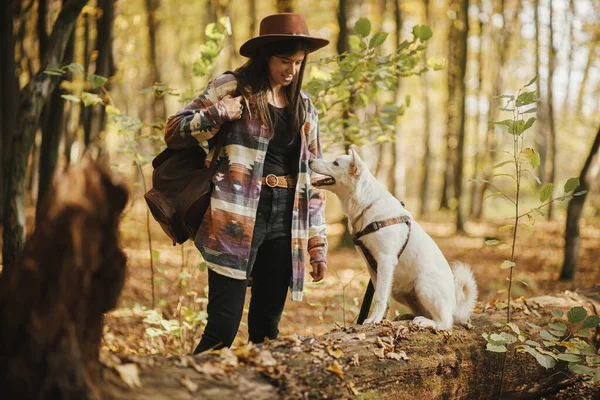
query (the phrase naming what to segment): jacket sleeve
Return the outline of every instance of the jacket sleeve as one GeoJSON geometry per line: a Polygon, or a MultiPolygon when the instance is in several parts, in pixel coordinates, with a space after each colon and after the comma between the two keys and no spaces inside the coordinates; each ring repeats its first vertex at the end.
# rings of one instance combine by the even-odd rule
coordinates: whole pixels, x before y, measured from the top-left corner
{"type": "Polygon", "coordinates": [[[230,120],[225,107],[221,99],[227,95],[235,91],[237,84],[235,77],[230,74],[224,74],[209,83],[208,87],[195,99],[181,110],[168,118],[165,130],[165,142],[169,148],[176,149],[195,146],[211,138],[216,134],[223,123],[230,120]]]}
{"type": "MultiPolygon", "coordinates": [[[[310,257],[310,263],[319,262],[326,262],[327,248],[328,248],[327,239],[327,231],[324,213],[325,209],[325,194],[324,190],[315,188],[309,184],[309,229],[308,250],[310,257]]],[[[315,133],[313,142],[309,144],[309,148],[313,148],[313,153],[316,158],[322,159],[322,151],[319,134],[318,116],[313,108],[314,115],[313,119],[315,122],[313,127],[315,133]]]]}

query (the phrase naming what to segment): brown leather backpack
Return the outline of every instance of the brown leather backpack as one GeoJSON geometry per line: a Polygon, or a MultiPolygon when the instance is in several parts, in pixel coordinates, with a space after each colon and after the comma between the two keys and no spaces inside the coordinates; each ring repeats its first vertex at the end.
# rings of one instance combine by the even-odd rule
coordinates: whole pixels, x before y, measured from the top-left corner
{"type": "Polygon", "coordinates": [[[171,239],[174,245],[183,243],[189,239],[193,241],[209,204],[212,190],[212,178],[215,172],[215,163],[223,143],[224,135],[220,134],[215,147],[215,154],[209,166],[205,166],[206,152],[199,146],[175,150],[168,148],[164,150],[153,159],[152,164],[154,169],[152,179],[153,187],[144,196],[151,213],[164,231],[171,239]]]}

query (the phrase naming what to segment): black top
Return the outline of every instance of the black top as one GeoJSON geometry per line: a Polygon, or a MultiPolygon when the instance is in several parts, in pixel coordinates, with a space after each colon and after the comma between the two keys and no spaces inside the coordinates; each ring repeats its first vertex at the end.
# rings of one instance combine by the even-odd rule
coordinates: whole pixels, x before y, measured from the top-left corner
{"type": "Polygon", "coordinates": [[[292,135],[288,113],[285,108],[279,108],[269,104],[269,111],[274,124],[274,135],[269,143],[265,159],[263,174],[265,176],[272,174],[279,176],[288,175],[296,176],[298,169],[298,165],[300,149],[300,139],[298,134],[291,144],[292,135]]]}

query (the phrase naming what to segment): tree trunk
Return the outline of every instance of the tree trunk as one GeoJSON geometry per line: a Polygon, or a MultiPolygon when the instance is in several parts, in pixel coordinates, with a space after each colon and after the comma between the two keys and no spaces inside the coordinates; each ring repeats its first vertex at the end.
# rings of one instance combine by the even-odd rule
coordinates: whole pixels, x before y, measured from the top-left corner
{"type": "Polygon", "coordinates": [[[589,53],[585,68],[583,78],[580,87],[577,99],[577,104],[576,108],[578,117],[582,117],[583,99],[585,94],[585,90],[587,86],[588,78],[589,80],[590,71],[593,67],[594,63],[597,59],[596,53],[596,49],[600,40],[600,33],[596,30],[591,41],[588,45],[589,53]]]}
{"type": "MultiPolygon", "coordinates": [[[[547,108],[548,112],[548,141],[550,156],[548,166],[548,179],[545,183],[555,183],[557,151],[557,141],[554,114],[554,99],[553,94],[556,53],[553,42],[553,35],[554,31],[553,22],[553,9],[552,2],[549,2],[549,20],[548,65],[547,96],[548,104],[547,108]]],[[[551,220],[554,214],[555,202],[551,202],[548,207],[547,213],[546,215],[548,220],[551,220]]]]}
{"type": "MultiPolygon", "coordinates": [[[[483,11],[483,5],[482,0],[477,0],[477,8],[479,13],[478,20],[479,50],[477,56],[477,75],[478,79],[477,100],[476,124],[473,145],[475,152],[472,178],[479,179],[479,171],[481,164],[481,159],[483,158],[485,150],[482,145],[484,140],[482,127],[481,129],[483,116],[480,104],[485,92],[483,85],[484,83],[484,69],[483,65],[484,61],[484,43],[485,39],[483,11]]],[[[476,213],[476,191],[478,183],[472,182],[470,186],[469,201],[470,206],[469,215],[473,217],[476,213]]]]}
{"type": "MultiPolygon", "coordinates": [[[[565,251],[564,258],[560,280],[573,280],[578,269],[579,249],[580,245],[579,222],[588,192],[584,194],[570,199],[567,211],[565,235],[565,251]]],[[[591,184],[598,175],[600,164],[599,150],[600,146],[600,127],[599,129],[579,177],[580,181],[580,185],[575,189],[574,194],[583,191],[589,191],[591,184]]]]}
{"type": "MultiPolygon", "coordinates": [[[[547,130],[547,111],[545,107],[542,107],[541,101],[538,108],[538,112],[536,143],[538,152],[540,156],[539,175],[541,182],[547,182],[547,157],[548,153],[547,130]]],[[[540,49],[540,33],[539,10],[539,0],[534,0],[534,17],[536,33],[535,40],[535,52],[536,74],[538,78],[536,81],[536,87],[537,97],[542,99],[541,86],[542,81],[541,74],[540,49]]]]}
{"type": "Polygon", "coordinates": [[[119,217],[127,201],[127,188],[113,183],[107,169],[98,166],[87,156],[80,166],[71,168],[49,195],[40,220],[16,264],[0,278],[0,317],[3,333],[0,337],[0,384],[5,397],[12,399],[80,399],[99,398],[98,384],[100,367],[98,357],[103,325],[103,314],[115,306],[125,278],[126,257],[119,247],[119,217]]]}
{"type": "MultiPolygon", "coordinates": [[[[146,0],[147,21],[148,33],[149,33],[148,40],[149,64],[148,87],[152,87],[156,83],[162,83],[158,62],[157,51],[157,38],[156,40],[159,25],[155,18],[156,12],[159,6],[159,0],[146,0]]],[[[150,112],[150,121],[155,122],[155,121],[164,119],[166,115],[166,109],[163,97],[153,97],[150,99],[151,103],[148,109],[150,112]]]]}
{"type": "MultiPolygon", "coordinates": [[[[505,315],[499,311],[474,315],[471,331],[457,326],[450,335],[425,331],[411,331],[404,322],[385,322],[380,325],[355,325],[316,337],[300,337],[296,335],[257,346],[248,345],[232,351],[226,349],[216,353],[184,358],[180,361],[140,356],[125,358],[123,362],[134,368],[142,367],[139,377],[140,387],[128,388],[112,369],[124,367],[108,357],[103,373],[106,378],[102,386],[106,399],[161,399],[184,398],[219,399],[230,398],[281,399],[371,398],[396,400],[409,399],[498,399],[502,354],[486,351],[481,334],[495,329],[493,323],[501,323],[505,315]],[[376,354],[383,354],[384,341],[399,354],[404,351],[409,360],[380,359],[376,354]]],[[[511,352],[508,356],[503,398],[510,399],[536,398],[569,386],[582,378],[568,372],[562,362],[555,370],[545,370],[529,354],[511,352]]],[[[527,300],[532,307],[539,302],[544,318],[526,317],[527,322],[540,323],[549,321],[551,308],[565,309],[578,304],[591,309],[590,303],[600,307],[598,301],[583,295],[547,296],[527,300]]],[[[517,322],[523,329],[527,328],[524,322],[517,322]]]]}
{"type": "Polygon", "coordinates": [[[25,182],[28,157],[42,110],[59,81],[57,78],[42,72],[49,68],[59,68],[62,64],[67,43],[78,15],[85,4],[87,0],[68,0],[62,9],[54,26],[48,44],[48,50],[42,62],[40,70],[22,90],[16,118],[17,122],[10,146],[10,158],[7,162],[8,168],[4,170],[5,188],[3,243],[3,263],[5,269],[10,269],[23,246],[26,232],[25,219],[25,182]]]}
{"type": "MultiPolygon", "coordinates": [[[[97,35],[96,45],[97,57],[94,63],[94,74],[102,76],[109,79],[109,81],[103,87],[110,88],[110,79],[115,75],[116,71],[112,52],[113,48],[113,41],[112,32],[114,17],[114,5],[116,0],[98,0],[98,6],[102,11],[101,16],[96,19],[97,35]]],[[[100,154],[103,147],[97,140],[101,132],[105,129],[106,121],[106,113],[103,105],[98,104],[87,108],[91,116],[90,127],[90,138],[92,143],[96,142],[100,154]]],[[[94,92],[104,98],[102,89],[94,89],[94,92]]]]}
{"type": "Polygon", "coordinates": [[[340,55],[349,50],[348,34],[347,19],[347,0],[339,0],[338,5],[338,9],[337,18],[339,30],[336,46],[337,53],[340,55]]]}
{"type": "Polygon", "coordinates": [[[258,34],[257,27],[256,29],[257,23],[256,4],[256,0],[249,0],[248,3],[249,10],[250,16],[250,20],[248,34],[248,38],[251,38],[258,34]]]}
{"type": "Polygon", "coordinates": [[[63,92],[58,86],[53,92],[48,103],[44,109],[42,121],[42,139],[38,164],[38,184],[36,210],[36,221],[38,220],[40,208],[55,172],[58,159],[58,153],[63,125],[63,117],[65,101],[61,96],[63,92]]]}
{"type": "MultiPolygon", "coordinates": [[[[400,122],[396,121],[395,133],[396,140],[391,143],[392,147],[392,182],[391,193],[399,200],[406,198],[406,161],[404,155],[404,136],[400,122]]],[[[401,41],[402,19],[400,4],[400,0],[395,0],[394,14],[395,30],[395,48],[399,48],[401,41]]],[[[398,107],[402,104],[401,87],[401,81],[399,78],[395,93],[395,103],[398,107]]]]}
{"type": "MultiPolygon", "coordinates": [[[[0,15],[0,47],[0,167],[2,172],[0,172],[0,221],[4,224],[3,213],[4,209],[2,206],[6,201],[5,196],[6,190],[5,185],[7,181],[4,172],[8,169],[9,149],[12,138],[16,131],[16,117],[17,105],[19,101],[19,87],[15,71],[15,44],[13,34],[13,0],[9,0],[2,3],[0,15]]],[[[4,261],[4,269],[6,272],[6,264],[4,261]]]]}
{"type": "Polygon", "coordinates": [[[458,4],[460,8],[457,13],[460,23],[457,28],[458,32],[458,44],[457,51],[458,61],[457,65],[458,69],[458,98],[456,99],[458,115],[458,120],[455,128],[455,137],[457,138],[455,174],[454,175],[455,196],[457,201],[456,210],[456,230],[459,232],[464,232],[464,209],[462,200],[463,196],[463,171],[464,155],[465,127],[466,111],[465,107],[466,89],[465,85],[468,50],[467,46],[469,30],[469,18],[468,14],[469,0],[460,0],[458,4]]]}
{"type": "Polygon", "coordinates": [[[276,8],[278,13],[291,13],[295,12],[294,9],[294,0],[276,0],[276,8]]]}
{"type": "MultiPolygon", "coordinates": [[[[429,98],[429,74],[423,74],[423,100],[424,106],[423,119],[424,117],[423,126],[423,166],[421,184],[419,192],[420,198],[420,207],[419,214],[422,215],[426,214],[428,210],[429,194],[429,183],[432,161],[431,146],[430,142],[431,132],[431,114],[429,98]]],[[[425,23],[432,27],[433,21],[431,18],[430,1],[428,0],[424,0],[425,18],[425,23]]],[[[427,47],[424,51],[424,59],[428,60],[428,50],[427,47]]],[[[397,8],[399,5],[399,0],[396,0],[397,8]]]]}
{"type": "MultiPolygon", "coordinates": [[[[84,13],[82,16],[84,29],[83,40],[84,41],[83,48],[83,64],[85,71],[89,71],[91,62],[91,52],[94,47],[91,35],[93,19],[91,13],[84,13]]],[[[83,128],[84,134],[84,145],[86,150],[92,141],[91,125],[92,121],[92,107],[87,107],[80,103],[80,122],[83,128]]]]}

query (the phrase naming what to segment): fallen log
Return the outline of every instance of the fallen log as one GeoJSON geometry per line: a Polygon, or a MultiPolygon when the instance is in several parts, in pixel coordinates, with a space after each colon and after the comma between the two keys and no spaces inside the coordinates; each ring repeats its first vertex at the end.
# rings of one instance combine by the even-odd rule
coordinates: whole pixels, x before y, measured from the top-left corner
{"type": "MultiPolygon", "coordinates": [[[[220,399],[233,398],[270,399],[375,398],[379,399],[496,398],[500,395],[500,377],[503,355],[485,350],[485,340],[480,336],[501,326],[505,314],[491,307],[474,314],[471,328],[456,327],[452,333],[413,330],[407,322],[385,322],[381,324],[341,328],[319,337],[296,335],[256,346],[250,344],[236,349],[180,358],[118,355],[99,351],[104,313],[115,306],[125,275],[125,258],[119,247],[118,220],[127,199],[126,188],[113,182],[108,172],[87,159],[80,166],[71,170],[53,190],[43,218],[28,242],[15,268],[0,277],[0,322],[3,328],[0,340],[0,382],[3,398],[36,399],[54,398],[69,399],[103,398],[112,399],[220,399]]],[[[511,351],[508,355],[502,395],[506,398],[534,398],[565,388],[582,379],[559,364],[556,369],[545,370],[528,354],[511,351]]],[[[517,303],[512,320],[523,329],[525,321],[541,324],[550,321],[550,312],[554,307],[566,310],[576,305],[586,307],[590,313],[600,308],[600,289],[540,297],[517,303]]]]}
{"type": "MultiPolygon", "coordinates": [[[[471,329],[458,327],[451,333],[412,330],[407,322],[385,322],[380,325],[354,326],[336,330],[320,337],[289,337],[257,346],[249,345],[235,349],[179,359],[168,359],[153,357],[133,357],[105,361],[103,392],[108,399],[155,399],[190,398],[213,399],[240,398],[263,399],[326,398],[427,399],[452,398],[485,399],[498,398],[503,355],[485,350],[482,333],[497,329],[505,317],[503,312],[488,310],[474,315],[471,329]],[[121,363],[139,368],[139,375],[135,373],[133,388],[125,384],[114,370],[121,363]]],[[[508,355],[502,398],[534,398],[563,389],[582,379],[561,366],[546,371],[531,355],[513,352],[508,355]]],[[[555,308],[567,310],[574,306],[584,306],[591,311],[599,306],[600,292],[598,288],[587,295],[572,293],[534,298],[517,304],[513,321],[524,328],[524,321],[537,323],[548,322],[551,310],[555,308]]]]}

